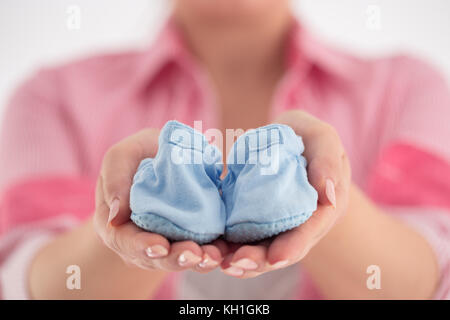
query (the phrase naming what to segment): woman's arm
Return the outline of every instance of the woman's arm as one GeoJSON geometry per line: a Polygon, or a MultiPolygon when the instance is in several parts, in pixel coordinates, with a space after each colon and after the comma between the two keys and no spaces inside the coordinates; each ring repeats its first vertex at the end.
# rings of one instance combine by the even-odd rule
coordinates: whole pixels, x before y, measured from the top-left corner
{"type": "MultiPolygon", "coordinates": [[[[40,72],[22,85],[13,96],[6,110],[0,137],[0,189],[7,189],[18,180],[50,176],[57,174],[78,176],[82,174],[81,169],[85,164],[80,162],[77,153],[79,140],[70,127],[69,121],[60,114],[67,114],[62,109],[60,84],[57,71],[46,70],[40,72]]],[[[19,279],[28,278],[28,297],[41,299],[56,298],[60,299],[73,298],[143,297],[148,298],[161,282],[165,273],[157,271],[146,271],[126,266],[121,259],[100,242],[90,221],[80,227],[57,236],[37,254],[33,252],[29,253],[36,256],[30,268],[12,265],[9,269],[19,271],[30,269],[30,274],[14,274],[19,279]],[[65,271],[69,265],[79,265],[81,269],[82,290],[67,290],[66,281],[69,276],[65,271]]],[[[14,211],[1,210],[0,231],[19,233],[21,228],[34,222],[49,219],[49,211],[36,208],[29,210],[29,216],[17,218],[14,211]]],[[[4,261],[11,261],[8,257],[14,255],[24,242],[22,237],[32,241],[36,240],[34,235],[23,234],[15,243],[15,247],[4,257],[4,261]]],[[[14,291],[13,287],[22,285],[9,279],[8,286],[3,293],[14,291]]],[[[47,233],[47,229],[43,226],[40,232],[47,233]]],[[[59,207],[60,213],[67,209],[59,207]]],[[[14,209],[21,206],[17,202],[14,209]]],[[[52,229],[48,234],[56,234],[52,229]]],[[[16,259],[15,263],[24,263],[16,259]]],[[[0,269],[4,270],[4,265],[0,265],[0,269]]]]}
{"type": "MultiPolygon", "coordinates": [[[[149,297],[159,285],[165,272],[152,270],[178,271],[192,268],[200,272],[207,272],[218,266],[222,259],[220,250],[211,245],[201,247],[194,243],[181,242],[171,246],[166,239],[148,233],[142,234],[129,220],[128,201],[122,197],[118,217],[121,226],[112,227],[107,219],[112,199],[106,199],[97,191],[97,207],[94,222],[90,222],[72,231],[66,232],[48,232],[50,236],[60,233],[36,255],[38,248],[33,247],[33,252],[23,253],[20,249],[22,241],[0,254],[0,269],[5,270],[3,263],[8,262],[8,270],[17,270],[16,278],[28,279],[30,292],[23,292],[19,297],[48,298],[102,298],[149,297]],[[71,265],[80,265],[82,274],[82,290],[66,290],[66,268],[71,265]],[[22,259],[14,259],[25,254],[27,265],[21,268],[15,268],[15,264],[23,263],[22,259]],[[123,260],[142,267],[146,270],[127,267],[123,260]],[[34,257],[32,265],[28,268],[28,262],[34,257]],[[95,234],[101,233],[101,241],[95,234]],[[178,261],[182,257],[182,266],[178,261]]],[[[71,124],[73,120],[60,95],[64,90],[57,90],[61,83],[57,70],[48,70],[40,73],[20,87],[7,108],[0,138],[0,191],[7,190],[14,182],[57,175],[82,176],[89,165],[82,160],[83,142],[71,124]]],[[[120,181],[119,192],[114,195],[119,197],[128,194],[135,171],[142,158],[134,158],[126,152],[137,148],[132,138],[118,153],[110,155],[103,167],[102,178],[105,183],[100,190],[116,192],[114,181],[120,181]]],[[[20,234],[30,242],[34,241],[22,227],[29,226],[32,222],[45,220],[51,216],[55,218],[64,212],[70,212],[73,217],[78,216],[60,206],[57,198],[51,210],[57,211],[50,215],[48,210],[27,210],[26,216],[16,219],[12,211],[1,211],[0,232],[6,231],[20,234]],[[4,222],[11,220],[7,227],[4,222]]],[[[14,291],[15,286],[26,286],[12,281],[3,282],[0,273],[0,285],[7,285],[9,289],[1,292],[14,291]]],[[[137,141],[138,147],[146,147],[146,142],[157,140],[157,136],[145,135],[146,141],[137,141]]],[[[33,207],[33,203],[27,203],[24,207],[33,207]]],[[[149,147],[148,153],[157,152],[149,147]]]]}
{"type": "Polygon", "coordinates": [[[58,236],[38,253],[30,268],[29,281],[31,298],[38,299],[146,299],[152,296],[157,290],[167,274],[166,272],[157,270],[146,270],[126,264],[119,256],[104,245],[102,241],[97,235],[91,218],[87,222],[73,230],[58,236]],[[76,265],[80,267],[81,273],[81,290],[69,290],[66,286],[66,281],[69,276],[66,272],[67,266],[76,265]]]}
{"type": "Polygon", "coordinates": [[[320,242],[316,245],[302,261],[302,265],[306,268],[321,292],[326,298],[339,299],[343,298],[370,299],[374,298],[389,299],[426,299],[432,297],[439,279],[439,273],[436,258],[428,242],[414,230],[401,221],[385,213],[374,205],[354,184],[350,190],[349,206],[346,213],[320,242]],[[369,290],[366,283],[369,276],[366,269],[373,264],[380,268],[381,284],[381,290],[369,290]]]}
{"type": "Polygon", "coordinates": [[[94,217],[80,227],[57,238],[37,255],[30,269],[30,286],[32,298],[41,299],[67,299],[71,298],[90,299],[102,299],[106,298],[123,299],[138,298],[142,299],[150,297],[157,289],[167,273],[191,269],[198,272],[205,273],[215,269],[221,262],[226,249],[223,241],[217,240],[212,244],[200,246],[192,241],[180,241],[172,244],[165,238],[160,235],[144,231],[130,221],[129,192],[134,174],[141,160],[147,157],[154,157],[157,151],[159,130],[147,129],[125,139],[111,148],[105,155],[96,188],[96,207],[94,217]],[[68,265],[77,265],[81,268],[82,278],[82,289],[70,291],[65,288],[67,275],[64,273],[68,265]]]}
{"type": "MultiPolygon", "coordinates": [[[[332,127],[301,111],[289,111],[278,117],[277,122],[290,125],[298,135],[302,136],[305,143],[305,156],[308,161],[308,178],[319,194],[318,208],[308,221],[298,227],[283,233],[268,241],[260,244],[243,246],[237,249],[232,256],[227,256],[221,266],[225,270],[231,266],[247,269],[237,277],[254,277],[273,270],[275,266],[287,266],[299,262],[303,263],[324,296],[328,298],[380,298],[384,299],[429,298],[433,297],[439,281],[438,257],[433,250],[437,248],[418,232],[417,228],[411,227],[402,219],[397,219],[378,208],[351,182],[350,166],[338,135],[332,127]],[[368,277],[367,268],[372,265],[379,266],[381,273],[381,290],[370,290],[367,286],[368,277]],[[250,269],[238,262],[245,259],[256,262],[257,267],[250,269]]],[[[434,217],[429,216],[425,219],[430,223],[438,224],[434,217]]]]}

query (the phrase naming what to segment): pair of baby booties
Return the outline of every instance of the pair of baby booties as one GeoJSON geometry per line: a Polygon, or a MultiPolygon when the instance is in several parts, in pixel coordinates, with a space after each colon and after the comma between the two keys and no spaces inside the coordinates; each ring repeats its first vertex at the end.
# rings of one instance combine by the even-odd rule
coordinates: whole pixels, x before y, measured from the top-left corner
{"type": "Polygon", "coordinates": [[[229,242],[246,243],[261,240],[293,228],[305,222],[317,208],[317,192],[307,181],[306,160],[302,155],[304,148],[302,141],[288,125],[274,124],[248,131],[237,139],[227,159],[228,172],[224,180],[219,179],[223,170],[222,155],[218,148],[209,144],[205,136],[192,128],[177,121],[168,121],[160,133],[158,151],[155,158],[144,159],[140,164],[134,177],[130,195],[131,219],[138,226],[148,231],[160,234],[173,241],[192,240],[200,244],[208,243],[222,236],[229,242]]]}

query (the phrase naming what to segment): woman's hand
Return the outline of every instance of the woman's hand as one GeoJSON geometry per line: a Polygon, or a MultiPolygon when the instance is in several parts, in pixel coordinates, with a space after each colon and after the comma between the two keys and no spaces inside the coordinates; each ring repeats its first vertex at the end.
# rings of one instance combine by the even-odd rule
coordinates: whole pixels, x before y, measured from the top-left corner
{"type": "Polygon", "coordinates": [[[141,160],[150,157],[155,157],[158,149],[159,130],[153,129],[146,129],[121,141],[110,149],[104,157],[100,175],[97,182],[96,197],[96,210],[94,218],[94,223],[96,231],[106,245],[120,256],[126,263],[146,269],[159,269],[167,271],[179,271],[190,269],[203,273],[211,271],[221,263],[226,247],[224,241],[218,240],[211,244],[200,246],[192,241],[183,241],[170,244],[168,240],[161,235],[145,231],[139,228],[130,220],[129,195],[133,177],[141,160]]]}
{"type": "Polygon", "coordinates": [[[285,267],[300,261],[306,256],[311,248],[323,238],[341,216],[345,213],[348,201],[348,196],[351,183],[351,170],[346,154],[336,131],[329,125],[302,111],[287,111],[273,122],[288,125],[295,131],[297,135],[302,136],[305,147],[304,155],[308,162],[308,180],[317,191],[319,196],[318,207],[309,220],[300,226],[255,245],[233,245],[229,248],[235,252],[227,254],[221,266],[226,274],[241,278],[255,277],[266,272],[285,267]]]}
{"type": "Polygon", "coordinates": [[[328,232],[340,216],[345,212],[350,184],[350,167],[339,137],[331,126],[301,111],[290,111],[281,115],[275,122],[290,125],[298,135],[302,136],[305,146],[305,156],[308,161],[308,178],[319,194],[318,209],[307,222],[298,227],[255,245],[237,245],[218,240],[210,244],[201,246],[192,241],[175,242],[171,245],[167,239],[160,235],[142,230],[130,222],[129,195],[133,177],[141,160],[148,157],[155,157],[158,147],[159,130],[147,129],[125,139],[114,146],[108,151],[104,158],[100,176],[97,183],[95,225],[97,232],[107,246],[117,253],[125,262],[147,269],[160,269],[170,271],[178,271],[189,269],[204,273],[212,270],[220,264],[224,272],[229,275],[242,278],[254,277],[266,272],[291,265],[301,260],[316,243],[328,232]]]}

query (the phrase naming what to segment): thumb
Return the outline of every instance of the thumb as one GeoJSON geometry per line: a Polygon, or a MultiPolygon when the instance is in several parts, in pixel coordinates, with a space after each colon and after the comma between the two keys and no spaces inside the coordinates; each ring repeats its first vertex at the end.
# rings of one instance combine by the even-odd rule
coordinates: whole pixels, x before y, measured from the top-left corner
{"type": "Polygon", "coordinates": [[[120,164],[116,163],[113,167],[107,167],[102,174],[104,199],[109,208],[109,215],[108,222],[115,226],[120,225],[128,221],[131,214],[131,211],[129,207],[129,194],[132,183],[133,175],[137,168],[135,170],[129,169],[128,165],[120,164]],[[129,175],[128,175],[124,172],[129,172],[129,175]]]}
{"type": "Polygon", "coordinates": [[[329,206],[330,205],[336,208],[337,205],[336,200],[336,180],[335,173],[331,168],[330,164],[324,159],[317,158],[312,160],[307,169],[308,171],[308,178],[311,185],[315,188],[318,193],[318,200],[320,204],[329,206]]]}
{"type": "Polygon", "coordinates": [[[101,172],[103,187],[104,199],[109,208],[109,216],[108,223],[114,226],[120,225],[126,222],[130,219],[131,211],[129,205],[130,195],[130,191],[135,173],[141,161],[146,158],[155,156],[157,151],[158,145],[159,130],[153,129],[146,129],[138,133],[123,140],[108,150],[104,157],[101,172]]]}

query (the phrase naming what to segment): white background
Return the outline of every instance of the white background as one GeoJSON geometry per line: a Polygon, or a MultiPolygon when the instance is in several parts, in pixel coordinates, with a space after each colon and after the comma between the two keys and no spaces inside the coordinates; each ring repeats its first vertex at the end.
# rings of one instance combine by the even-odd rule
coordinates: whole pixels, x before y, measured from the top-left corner
{"type": "MultiPolygon", "coordinates": [[[[0,5],[0,115],[12,89],[28,75],[42,65],[50,65],[77,57],[105,51],[144,46],[150,42],[166,17],[170,0],[1,0],[0,5]],[[81,29],[73,30],[67,27],[68,9],[72,4],[81,8],[81,29]]],[[[396,52],[407,52],[426,59],[436,66],[450,78],[450,0],[294,0],[293,5],[298,16],[315,33],[329,42],[345,48],[361,55],[383,55],[396,52]],[[379,10],[379,25],[375,16],[379,10]]]]}

